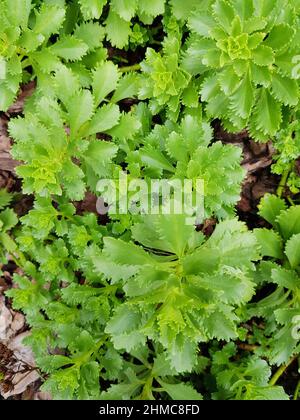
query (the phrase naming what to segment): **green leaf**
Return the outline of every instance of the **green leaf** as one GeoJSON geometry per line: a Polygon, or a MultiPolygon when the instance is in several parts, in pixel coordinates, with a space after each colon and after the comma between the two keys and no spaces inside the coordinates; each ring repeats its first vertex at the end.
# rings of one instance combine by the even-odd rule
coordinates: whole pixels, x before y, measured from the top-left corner
{"type": "Polygon", "coordinates": [[[255,106],[252,124],[255,124],[256,129],[261,130],[264,134],[272,136],[278,131],[282,120],[281,107],[280,103],[276,101],[266,89],[261,89],[257,102],[255,106]]]}
{"type": "Polygon", "coordinates": [[[204,37],[210,37],[210,32],[213,27],[214,27],[215,23],[213,17],[207,14],[205,14],[201,11],[192,14],[190,18],[189,17],[188,25],[191,30],[199,35],[203,36],[204,37]]]}
{"type": "Polygon", "coordinates": [[[0,80],[4,80],[6,79],[7,71],[7,63],[5,58],[4,57],[0,57],[0,80]]]}
{"type": "Polygon", "coordinates": [[[168,361],[165,354],[161,353],[159,354],[158,354],[154,361],[153,365],[153,369],[152,371],[156,378],[157,377],[163,377],[167,376],[174,375],[176,371],[175,370],[171,368],[171,367],[169,359],[168,361]]]}
{"type": "Polygon", "coordinates": [[[26,314],[33,313],[38,309],[44,308],[49,302],[49,298],[46,291],[41,289],[41,287],[27,279],[25,276],[23,277],[15,274],[13,278],[14,283],[18,285],[18,289],[11,289],[5,293],[7,296],[13,298],[13,307],[19,310],[23,310],[26,314]]]}
{"type": "Polygon", "coordinates": [[[27,215],[22,217],[21,220],[22,224],[31,229],[32,235],[37,239],[44,239],[48,236],[50,232],[55,226],[55,222],[57,218],[57,212],[48,199],[42,198],[38,198],[35,204],[34,209],[29,211],[27,215]]]}
{"type": "Polygon", "coordinates": [[[115,92],[112,97],[111,101],[115,103],[120,101],[126,98],[131,98],[137,95],[139,87],[138,84],[139,81],[137,75],[133,73],[126,75],[120,79],[117,87],[115,92]]]}
{"type": "Polygon", "coordinates": [[[213,5],[213,9],[214,15],[219,24],[229,33],[231,28],[232,22],[233,21],[235,17],[235,13],[233,8],[229,2],[225,0],[217,0],[213,5]]]}
{"type": "Polygon", "coordinates": [[[115,401],[129,400],[135,395],[140,386],[140,382],[133,382],[135,383],[112,385],[110,386],[107,391],[103,392],[101,395],[101,400],[117,400],[115,401]]]}
{"type": "Polygon", "coordinates": [[[137,8],[138,0],[111,0],[111,6],[114,11],[115,12],[122,18],[127,21],[131,20],[135,14],[137,8]]]}
{"type": "Polygon", "coordinates": [[[300,232],[300,206],[294,206],[285,211],[282,211],[278,217],[277,217],[276,221],[278,224],[280,232],[284,238],[284,239],[288,240],[289,238],[295,234],[299,234],[300,232]]]}
{"type": "Polygon", "coordinates": [[[159,150],[156,149],[150,146],[142,148],[139,154],[142,161],[147,167],[156,169],[161,170],[165,170],[169,172],[174,173],[175,169],[159,150]]]}
{"type": "Polygon", "coordinates": [[[201,87],[201,95],[203,100],[209,103],[210,103],[216,98],[220,97],[224,98],[224,100],[228,102],[227,98],[223,95],[218,86],[218,80],[216,76],[212,76],[204,80],[204,81],[201,87]]]}
{"type": "Polygon", "coordinates": [[[255,229],[254,232],[257,240],[261,248],[261,252],[263,256],[267,256],[272,257],[280,260],[283,256],[282,248],[283,246],[282,240],[277,232],[272,230],[264,229],[255,229]]]}
{"type": "Polygon", "coordinates": [[[139,10],[144,14],[153,17],[155,17],[159,15],[164,13],[165,7],[165,1],[163,0],[153,0],[150,2],[147,0],[139,0],[138,2],[139,10]]]}
{"type": "Polygon", "coordinates": [[[188,275],[197,275],[201,273],[211,273],[214,271],[218,270],[220,262],[220,257],[217,250],[212,251],[211,249],[206,249],[205,247],[201,247],[198,251],[186,256],[183,260],[183,266],[184,272],[188,275]]]}
{"type": "Polygon", "coordinates": [[[52,34],[54,34],[58,32],[64,21],[65,17],[65,10],[57,6],[43,3],[41,7],[40,11],[36,13],[36,20],[34,28],[35,33],[44,35],[47,39],[52,34]]]}
{"type": "Polygon", "coordinates": [[[68,104],[71,97],[75,95],[80,89],[80,85],[78,79],[70,69],[64,66],[62,66],[56,71],[54,80],[56,92],[59,99],[60,99],[66,104],[68,104]]]}
{"type": "MultiPolygon", "coordinates": [[[[222,90],[225,94],[227,96],[232,95],[232,93],[236,91],[240,83],[240,79],[237,75],[232,69],[232,68],[228,67],[228,68],[222,71],[219,76],[219,80],[220,86],[222,90]]],[[[245,85],[244,88],[247,88],[246,83],[249,76],[248,73],[244,80],[243,84],[245,85]]],[[[238,90],[239,91],[240,87],[238,90]]]]}
{"type": "Polygon", "coordinates": [[[13,198],[13,194],[9,193],[8,191],[4,189],[0,189],[0,210],[4,209],[4,208],[10,204],[13,198]]]}
{"type": "Polygon", "coordinates": [[[105,35],[105,33],[104,28],[97,23],[89,22],[85,22],[77,26],[74,32],[74,35],[76,39],[80,39],[81,40],[89,47],[89,51],[93,51],[99,47],[105,35]]]}
{"type": "Polygon", "coordinates": [[[271,87],[272,94],[277,100],[281,101],[284,105],[295,106],[298,104],[299,98],[299,90],[297,81],[281,75],[276,73],[274,73],[272,78],[271,87]]]}
{"type": "Polygon", "coordinates": [[[248,44],[250,49],[256,49],[261,43],[265,37],[265,33],[258,32],[253,34],[249,37],[248,44]]]}
{"type": "Polygon", "coordinates": [[[266,46],[260,45],[252,52],[253,56],[253,62],[259,66],[268,66],[274,63],[274,59],[275,59],[273,51],[271,48],[266,46]]]}
{"type": "Polygon", "coordinates": [[[187,340],[182,343],[181,342],[179,346],[176,341],[174,344],[171,352],[169,358],[171,365],[177,372],[182,373],[187,372],[191,372],[196,363],[195,345],[187,340]]]}
{"type": "Polygon", "coordinates": [[[125,309],[125,306],[117,311],[108,323],[105,331],[113,336],[114,347],[119,350],[124,349],[129,352],[130,352],[134,349],[138,348],[145,343],[145,336],[140,332],[134,330],[140,322],[140,315],[128,310],[124,312],[122,309],[125,309]]]}
{"type": "Polygon", "coordinates": [[[117,67],[111,62],[106,62],[99,65],[93,72],[93,78],[92,83],[93,91],[96,101],[96,105],[98,105],[104,100],[107,95],[116,89],[120,75],[117,67]]]}
{"type": "Polygon", "coordinates": [[[154,221],[155,226],[160,238],[164,243],[164,249],[175,254],[179,257],[182,257],[187,247],[189,238],[191,238],[194,232],[194,226],[190,226],[185,224],[185,215],[170,215],[164,216],[162,215],[154,221]]]}
{"type": "Polygon", "coordinates": [[[298,266],[300,265],[300,233],[294,235],[290,238],[286,244],[285,253],[287,256],[292,268],[294,269],[298,266]]]}
{"type": "Polygon", "coordinates": [[[16,0],[13,2],[6,0],[7,1],[3,1],[1,7],[2,7],[6,10],[6,14],[9,16],[9,20],[17,27],[22,26],[20,27],[26,28],[28,24],[28,19],[31,11],[32,5],[32,1],[30,0],[16,0]]]}
{"type": "Polygon", "coordinates": [[[6,111],[13,102],[17,93],[9,89],[5,84],[0,82],[0,111],[6,111]]]}
{"type": "Polygon", "coordinates": [[[252,78],[254,83],[258,85],[262,85],[264,87],[269,88],[272,79],[272,75],[267,67],[259,66],[253,63],[251,63],[252,78]]]}
{"type": "Polygon", "coordinates": [[[249,71],[246,75],[242,81],[240,85],[234,93],[230,98],[230,105],[232,108],[240,117],[245,119],[249,117],[251,111],[254,104],[254,92],[251,83],[249,71]]]}
{"type": "Polygon", "coordinates": [[[69,119],[71,131],[73,135],[81,128],[83,124],[90,120],[94,112],[94,106],[92,94],[87,90],[83,90],[70,98],[68,105],[69,119]]]}
{"type": "Polygon", "coordinates": [[[110,142],[106,142],[98,140],[90,141],[89,146],[83,157],[84,161],[91,167],[92,167],[95,173],[101,176],[103,170],[103,166],[111,163],[116,154],[118,149],[116,145],[110,142]]]}
{"type": "Polygon", "coordinates": [[[81,376],[80,381],[80,387],[78,391],[78,400],[90,400],[92,399],[97,400],[100,398],[99,379],[100,368],[99,363],[95,361],[90,361],[82,365],[80,372],[81,376]]]}
{"type": "Polygon", "coordinates": [[[120,120],[119,124],[113,128],[107,131],[107,134],[111,135],[111,136],[120,140],[131,139],[133,138],[135,134],[139,131],[141,127],[141,123],[140,122],[136,116],[129,113],[125,113],[127,114],[122,114],[120,120]]]}
{"type": "Polygon", "coordinates": [[[130,23],[123,19],[117,14],[111,10],[105,23],[106,27],[106,31],[108,40],[112,43],[112,45],[122,49],[128,44],[128,40],[131,33],[131,27],[130,23]]]}
{"type": "Polygon", "coordinates": [[[123,241],[112,238],[104,238],[104,251],[105,255],[109,256],[116,263],[122,265],[140,266],[147,265],[151,265],[155,264],[155,260],[147,253],[141,248],[131,243],[127,243],[123,241]]]}
{"type": "Polygon", "coordinates": [[[223,312],[217,310],[206,320],[206,326],[209,332],[211,339],[215,338],[218,340],[222,340],[229,341],[232,339],[236,338],[237,334],[237,330],[235,324],[232,319],[228,318],[223,312]]]}
{"type": "Polygon", "coordinates": [[[85,20],[94,19],[99,19],[102,13],[103,6],[107,4],[107,0],[79,0],[81,11],[85,20]]]}
{"type": "Polygon", "coordinates": [[[187,401],[198,400],[202,400],[203,398],[201,394],[199,393],[190,385],[182,383],[176,384],[170,384],[165,382],[160,379],[158,379],[158,381],[163,388],[173,400],[183,400],[187,401]]]}
{"type": "Polygon", "coordinates": [[[213,249],[219,249],[219,253],[222,265],[245,268],[245,266],[251,267],[251,262],[249,265],[249,260],[255,261],[259,259],[259,254],[257,250],[257,244],[255,236],[250,232],[248,232],[246,227],[243,223],[239,222],[235,219],[221,221],[218,225],[217,225],[213,233],[207,242],[207,246],[213,249]]]}
{"type": "Polygon", "coordinates": [[[54,399],[61,399],[70,400],[74,399],[74,395],[76,391],[79,387],[79,376],[80,378],[79,368],[74,366],[69,368],[65,369],[58,370],[51,374],[49,378],[44,382],[41,389],[45,391],[50,393],[54,399]]]}
{"type": "Polygon", "coordinates": [[[15,213],[12,209],[7,209],[3,211],[0,214],[1,230],[5,232],[11,229],[18,223],[18,219],[16,214],[15,213]]]}
{"type": "Polygon", "coordinates": [[[275,227],[277,226],[277,224],[276,220],[280,213],[287,208],[284,200],[275,195],[270,194],[266,194],[261,200],[261,201],[258,207],[259,209],[259,215],[275,227]]]}
{"type": "Polygon", "coordinates": [[[186,106],[192,108],[197,108],[199,104],[199,88],[195,83],[191,82],[189,86],[183,91],[182,96],[182,103],[186,106]]]}
{"type": "Polygon", "coordinates": [[[102,363],[110,380],[118,379],[120,370],[123,368],[123,360],[119,353],[112,347],[111,346],[106,353],[104,359],[103,357],[102,363]]]}
{"type": "Polygon", "coordinates": [[[102,106],[95,114],[91,121],[87,130],[88,134],[90,135],[104,132],[112,128],[118,124],[120,118],[120,114],[119,107],[113,104],[108,104],[102,106]]]}
{"type": "Polygon", "coordinates": [[[66,36],[57,41],[55,44],[50,47],[52,53],[68,61],[73,61],[81,59],[88,51],[88,46],[81,40],[74,37],[75,36],[67,35],[66,36]]]}
{"type": "Polygon", "coordinates": [[[290,43],[293,38],[294,34],[294,31],[289,25],[282,23],[281,24],[275,25],[270,32],[264,44],[265,45],[270,47],[274,50],[280,50],[285,47],[290,43]]]}
{"type": "Polygon", "coordinates": [[[198,7],[198,0],[187,0],[183,3],[182,0],[171,0],[170,3],[171,3],[173,15],[179,20],[186,20],[194,8],[195,9],[197,5],[198,7]]]}
{"type": "Polygon", "coordinates": [[[299,289],[300,283],[300,279],[297,274],[293,271],[291,270],[287,270],[281,267],[279,267],[275,269],[272,269],[271,274],[272,281],[279,286],[287,289],[295,291],[299,289]]]}
{"type": "Polygon", "coordinates": [[[59,58],[53,54],[52,55],[51,50],[45,48],[40,51],[36,51],[31,53],[31,56],[35,64],[40,70],[42,72],[48,74],[52,72],[57,70],[60,67],[61,63],[59,58]]]}
{"type": "Polygon", "coordinates": [[[60,355],[53,355],[49,356],[45,356],[37,359],[38,364],[41,369],[46,373],[50,373],[61,367],[73,364],[72,360],[68,357],[60,355]]]}
{"type": "Polygon", "coordinates": [[[238,14],[243,21],[248,19],[253,15],[254,9],[253,0],[236,0],[234,4],[236,11],[237,9],[238,14]]]}
{"type": "Polygon", "coordinates": [[[28,29],[23,32],[23,33],[20,39],[20,43],[22,44],[24,49],[25,49],[29,52],[32,52],[38,49],[38,48],[45,40],[45,38],[42,34],[38,34],[29,29],[28,29]]]}
{"type": "Polygon", "coordinates": [[[285,401],[290,400],[289,396],[286,393],[283,387],[281,386],[269,386],[267,387],[253,387],[253,388],[250,393],[251,394],[247,396],[247,399],[255,401],[255,400],[274,401],[278,400],[279,401],[285,401]]]}

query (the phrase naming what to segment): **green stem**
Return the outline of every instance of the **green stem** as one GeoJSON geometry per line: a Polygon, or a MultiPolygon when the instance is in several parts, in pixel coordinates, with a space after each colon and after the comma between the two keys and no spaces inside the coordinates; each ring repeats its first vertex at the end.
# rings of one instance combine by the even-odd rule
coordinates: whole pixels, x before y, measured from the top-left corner
{"type": "Polygon", "coordinates": [[[17,251],[18,259],[21,265],[20,264],[20,268],[24,268],[25,265],[27,261],[27,259],[23,253],[24,252],[22,252],[19,250],[17,251]]]}
{"type": "Polygon", "coordinates": [[[157,45],[161,46],[161,41],[153,40],[149,43],[153,45],[157,45]]]}
{"type": "Polygon", "coordinates": [[[153,378],[151,374],[150,374],[146,381],[142,391],[141,396],[140,396],[142,400],[154,400],[153,393],[152,395],[152,390],[153,378]]]}
{"type": "Polygon", "coordinates": [[[277,382],[279,379],[290,365],[295,361],[298,356],[298,355],[293,357],[285,364],[284,364],[281,366],[279,368],[275,373],[271,379],[269,383],[269,385],[274,386],[277,382]]]}
{"type": "Polygon", "coordinates": [[[300,380],[299,380],[296,388],[295,391],[293,398],[293,400],[298,400],[298,398],[300,390],[300,380]]]}
{"type": "Polygon", "coordinates": [[[287,199],[292,206],[295,206],[295,203],[289,195],[287,198],[287,199]]]}
{"type": "Polygon", "coordinates": [[[139,71],[141,69],[141,65],[139,64],[134,64],[136,65],[127,66],[119,68],[119,69],[122,73],[134,71],[139,71]]]}
{"type": "Polygon", "coordinates": [[[277,196],[281,198],[283,194],[284,190],[285,187],[290,173],[291,169],[289,166],[284,172],[281,178],[281,180],[277,190],[277,196]]]}
{"type": "Polygon", "coordinates": [[[31,62],[29,58],[27,58],[21,63],[22,65],[22,69],[26,69],[25,68],[30,66],[31,64],[31,62]]]}
{"type": "Polygon", "coordinates": [[[19,250],[17,245],[14,239],[13,239],[7,234],[6,233],[7,237],[6,245],[4,243],[4,247],[10,256],[13,261],[15,262],[18,267],[23,268],[24,268],[25,265],[27,260],[22,252],[19,250]]]}
{"type": "Polygon", "coordinates": [[[108,337],[109,336],[105,334],[96,344],[94,347],[82,355],[76,358],[74,358],[73,362],[75,366],[79,367],[83,364],[88,362],[92,356],[93,354],[97,353],[101,346],[104,344],[108,337]]]}
{"type": "Polygon", "coordinates": [[[114,59],[120,62],[121,63],[126,63],[127,65],[128,61],[126,58],[119,56],[114,56],[114,59]]]}
{"type": "Polygon", "coordinates": [[[17,257],[13,255],[11,255],[11,257],[14,262],[17,266],[17,267],[22,268],[23,268],[23,266],[20,259],[17,257]]]}

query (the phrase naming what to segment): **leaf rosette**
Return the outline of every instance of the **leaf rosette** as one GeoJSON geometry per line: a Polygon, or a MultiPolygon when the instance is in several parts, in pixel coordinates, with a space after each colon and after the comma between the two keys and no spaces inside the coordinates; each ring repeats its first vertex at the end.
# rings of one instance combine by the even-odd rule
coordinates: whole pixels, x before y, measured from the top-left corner
{"type": "Polygon", "coordinates": [[[258,2],[251,0],[243,1],[218,0],[210,2],[210,8],[204,10],[201,6],[191,15],[188,24],[192,34],[187,42],[187,49],[184,55],[182,64],[184,69],[194,75],[205,74],[201,89],[202,100],[207,103],[206,112],[212,117],[222,119],[225,127],[231,131],[238,131],[247,127],[254,138],[260,140],[267,140],[270,136],[274,136],[281,126],[283,110],[287,107],[295,107],[298,103],[299,89],[295,74],[293,61],[299,53],[299,7],[292,1],[265,0],[258,2]]]}

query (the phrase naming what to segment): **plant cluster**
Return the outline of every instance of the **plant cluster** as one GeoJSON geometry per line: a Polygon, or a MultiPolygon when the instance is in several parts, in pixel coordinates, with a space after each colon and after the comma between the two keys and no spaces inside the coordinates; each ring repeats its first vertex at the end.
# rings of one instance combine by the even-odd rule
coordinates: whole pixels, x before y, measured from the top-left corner
{"type": "Polygon", "coordinates": [[[9,133],[13,141],[12,156],[21,163],[15,171],[22,180],[22,192],[34,196],[34,206],[19,219],[13,209],[17,197],[0,189],[0,261],[4,264],[9,258],[20,268],[13,278],[15,287],[6,292],[15,309],[24,313],[31,332],[25,342],[32,347],[43,382],[42,389],[50,392],[54,399],[193,399],[290,399],[292,392],[298,400],[299,385],[290,390],[277,383],[288,366],[300,358],[300,207],[296,201],[300,186],[297,163],[300,154],[298,113],[299,85],[296,65],[300,50],[300,3],[296,0],[48,0],[0,0],[0,110],[6,112],[14,101],[22,84],[34,79],[36,86],[35,93],[26,101],[23,114],[9,121],[9,133]],[[138,178],[150,182],[156,179],[204,181],[204,218],[216,221],[213,233],[207,236],[201,224],[187,226],[184,215],[116,215],[109,211],[105,221],[95,212],[79,212],[78,205],[88,193],[111,204],[111,191],[100,194],[96,186],[101,179],[118,179],[125,170],[128,181],[138,178]],[[251,230],[236,215],[235,206],[239,199],[245,172],[241,165],[242,153],[238,146],[225,144],[215,139],[211,123],[218,118],[229,132],[247,130],[256,141],[272,140],[275,148],[273,172],[283,177],[277,195],[265,195],[258,212],[268,227],[251,230]],[[287,200],[282,198],[286,186],[290,192],[287,200]]]}

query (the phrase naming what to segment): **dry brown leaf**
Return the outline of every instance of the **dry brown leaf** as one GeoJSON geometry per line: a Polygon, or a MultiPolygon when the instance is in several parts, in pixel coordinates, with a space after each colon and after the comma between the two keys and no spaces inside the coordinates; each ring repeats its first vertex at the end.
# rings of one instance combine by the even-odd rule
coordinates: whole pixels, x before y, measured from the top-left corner
{"type": "Polygon", "coordinates": [[[24,327],[25,323],[25,319],[23,315],[12,310],[8,308],[5,304],[5,300],[4,296],[0,296],[0,340],[7,342],[9,340],[13,337],[24,327]]]}
{"type": "Polygon", "coordinates": [[[13,321],[13,316],[10,310],[6,307],[5,302],[4,296],[0,296],[0,340],[6,340],[10,338],[11,337],[10,332],[10,327],[13,321]]]}
{"type": "MultiPolygon", "coordinates": [[[[31,332],[25,332],[11,339],[7,346],[13,353],[15,361],[14,360],[13,366],[9,366],[9,371],[6,376],[9,376],[9,381],[10,385],[8,389],[2,385],[0,385],[0,392],[2,396],[6,399],[12,396],[20,394],[24,392],[27,388],[30,385],[39,379],[40,376],[38,372],[35,368],[35,363],[33,354],[31,348],[23,344],[24,338],[28,336],[31,332]]],[[[7,382],[7,377],[4,377],[5,381],[7,382]]]]}

